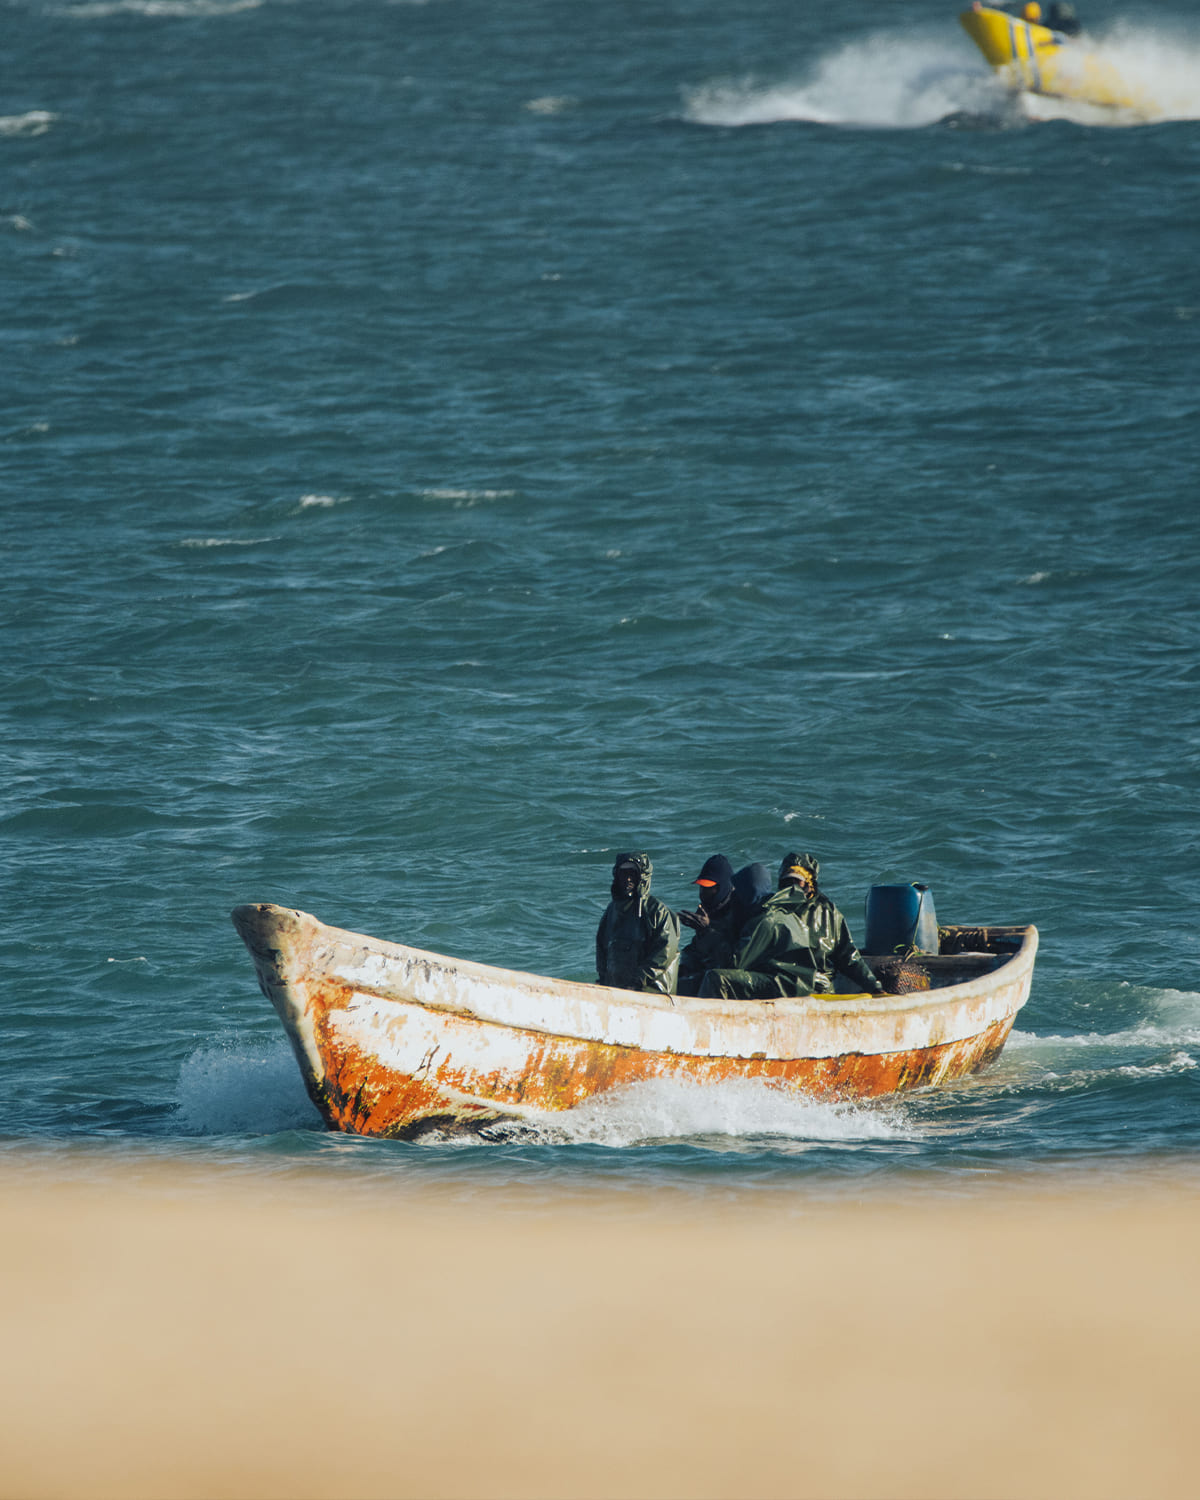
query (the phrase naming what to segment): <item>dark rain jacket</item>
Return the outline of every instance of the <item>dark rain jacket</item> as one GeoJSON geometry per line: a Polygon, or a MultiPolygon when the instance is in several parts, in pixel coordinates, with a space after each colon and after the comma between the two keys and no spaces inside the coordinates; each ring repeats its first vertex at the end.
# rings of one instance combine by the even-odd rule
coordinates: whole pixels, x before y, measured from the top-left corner
{"type": "Polygon", "coordinates": [[[756,863],[744,867],[732,875],[729,898],[716,917],[710,917],[710,928],[698,931],[681,953],[677,994],[697,996],[708,969],[732,967],[742,934],[765,900],[774,891],[774,882],[765,865],[756,863]]]}
{"type": "Polygon", "coordinates": [[[834,989],[834,974],[841,974],[865,991],[876,994],[880,988],[879,981],[853,944],[845,919],[830,899],[819,893],[811,898],[801,887],[790,884],[766,899],[757,917],[749,924],[734,960],[733,967],[768,974],[777,979],[786,994],[826,993],[834,989]]]}
{"type": "Polygon", "coordinates": [[[619,900],[614,894],[600,922],[596,938],[596,966],[599,983],[609,986],[645,992],[674,993],[678,971],[679,921],[672,911],[649,893],[653,866],[645,854],[621,854],[613,866],[614,889],[618,865],[632,861],[639,867],[638,891],[630,900],[619,900]]]}
{"type": "Polygon", "coordinates": [[[732,897],[715,917],[710,917],[710,925],[704,930],[697,931],[680,955],[678,985],[678,994],[697,995],[704,975],[709,969],[731,966],[742,925],[739,912],[732,897]]]}

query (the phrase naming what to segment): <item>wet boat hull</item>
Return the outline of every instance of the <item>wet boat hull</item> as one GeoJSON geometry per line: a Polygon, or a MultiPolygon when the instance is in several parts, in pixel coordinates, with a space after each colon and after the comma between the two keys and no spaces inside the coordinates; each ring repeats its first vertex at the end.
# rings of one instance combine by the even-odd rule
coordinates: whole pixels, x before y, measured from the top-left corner
{"type": "Polygon", "coordinates": [[[606,1091],[657,1077],[704,1083],[747,1077],[816,1096],[867,1097],[945,1081],[976,1071],[998,1055],[1029,992],[1038,934],[1034,928],[987,929],[997,952],[928,961],[928,966],[948,965],[960,982],[883,998],[844,995],[749,1003],[647,995],[509,971],[450,958],[326,926],[303,912],[267,904],[238,907],[232,917],[255,962],[260,985],[284,1023],[311,1097],[330,1128],[360,1134],[409,1138],[430,1130],[478,1131],[502,1120],[543,1119],[606,1091]]]}
{"type": "Polygon", "coordinates": [[[1156,112],[1153,102],[1143,97],[1107,60],[1099,56],[1085,41],[1066,38],[1048,28],[981,4],[976,4],[959,16],[961,25],[996,72],[1014,90],[1150,117],[1156,112]]]}

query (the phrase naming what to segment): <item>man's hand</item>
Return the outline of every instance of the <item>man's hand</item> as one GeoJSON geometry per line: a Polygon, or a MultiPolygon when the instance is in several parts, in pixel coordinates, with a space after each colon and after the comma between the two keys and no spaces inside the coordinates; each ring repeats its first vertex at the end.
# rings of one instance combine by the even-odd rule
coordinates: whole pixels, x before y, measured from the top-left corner
{"type": "Polygon", "coordinates": [[[701,908],[695,911],[684,911],[679,913],[680,921],[687,926],[698,932],[702,932],[708,929],[710,925],[710,920],[706,911],[701,908]]]}

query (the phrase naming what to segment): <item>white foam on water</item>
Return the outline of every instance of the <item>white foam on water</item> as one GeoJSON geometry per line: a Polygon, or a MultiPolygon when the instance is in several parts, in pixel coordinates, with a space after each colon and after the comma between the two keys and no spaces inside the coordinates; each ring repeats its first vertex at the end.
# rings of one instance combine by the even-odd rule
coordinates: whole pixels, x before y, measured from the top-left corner
{"type": "MultiPolygon", "coordinates": [[[[33,110],[20,115],[8,116],[0,116],[0,136],[34,136],[44,134],[60,117],[54,113],[42,110],[33,110]]],[[[7,221],[14,227],[25,228],[30,227],[27,221],[21,221],[20,215],[10,217],[7,221]]]]}
{"type": "Polygon", "coordinates": [[[1125,1065],[1116,1069],[1117,1075],[1135,1077],[1162,1076],[1192,1071],[1200,1065],[1188,1052],[1175,1052],[1160,1062],[1140,1065],[1125,1065]]]}
{"type": "Polygon", "coordinates": [[[197,1050],[181,1067],[178,1085],[177,1110],[183,1129],[199,1135],[274,1134],[285,1131],[323,1128],[320,1116],[308,1097],[292,1050],[285,1038],[264,1041],[230,1038],[209,1043],[197,1050]]]}
{"type": "Polygon", "coordinates": [[[921,35],[881,33],[849,43],[819,60],[811,71],[793,81],[766,83],[755,79],[703,85],[685,95],[685,117],[695,123],[716,126],[739,126],[792,121],[879,128],[917,128],[960,112],[992,114],[1004,104],[1005,92],[980,59],[977,66],[956,36],[940,31],[921,35]]]}
{"type": "MultiPolygon", "coordinates": [[[[795,80],[767,83],[753,78],[705,84],[685,94],[685,116],[694,123],[725,127],[797,121],[831,125],[902,129],[923,127],[952,115],[1001,116],[1011,107],[1015,99],[979,56],[963,49],[971,44],[948,29],[931,32],[880,33],[848,43],[818,60],[813,68],[795,80]]],[[[1085,125],[1116,127],[1145,124],[1147,120],[1186,120],[1200,118],[1200,38],[1174,24],[1122,23],[1086,42],[1099,60],[1113,67],[1132,96],[1146,102],[1146,110],[1137,113],[1026,94],[1019,96],[1019,111],[1029,120],[1062,119],[1085,125]]]]}
{"type": "Polygon", "coordinates": [[[436,487],[423,489],[418,492],[425,499],[450,502],[457,508],[470,508],[476,505],[500,499],[512,497],[516,492],[510,489],[478,489],[436,487]]]}
{"type": "Polygon", "coordinates": [[[1188,1072],[1200,1067],[1200,994],[1174,990],[1142,990],[1129,986],[1139,1004],[1149,1013],[1135,1024],[1117,1032],[1037,1035],[1013,1030],[1004,1053],[1010,1060],[1042,1067],[1047,1077],[1066,1079],[1101,1074],[1124,1077],[1159,1077],[1188,1072]]]}
{"type": "Polygon", "coordinates": [[[188,538],[180,540],[177,544],[181,548],[201,549],[227,547],[252,546],[261,545],[275,541],[277,538],[268,536],[255,538],[188,538]]]}
{"type": "Polygon", "coordinates": [[[577,102],[570,96],[565,95],[559,96],[547,95],[525,101],[523,107],[526,111],[537,114],[548,115],[562,113],[577,102]]]}
{"type": "Polygon", "coordinates": [[[87,20],[108,18],[115,15],[132,14],[151,18],[186,19],[201,17],[219,17],[259,8],[264,0],[88,0],[88,3],[64,6],[58,9],[57,14],[87,20]]]}
{"type": "Polygon", "coordinates": [[[322,494],[307,494],[300,497],[298,504],[300,509],[323,508],[330,508],[350,502],[348,496],[334,496],[322,494]]]}
{"type": "Polygon", "coordinates": [[[635,1084],[597,1097],[547,1121],[541,1128],[545,1140],[576,1144],[596,1144],[616,1148],[669,1140],[702,1142],[710,1138],[781,1141],[812,1145],[910,1137],[913,1129],[894,1100],[882,1105],[827,1102],[802,1097],[770,1084],[753,1080],[732,1080],[710,1085],[662,1079],[635,1084]]]}

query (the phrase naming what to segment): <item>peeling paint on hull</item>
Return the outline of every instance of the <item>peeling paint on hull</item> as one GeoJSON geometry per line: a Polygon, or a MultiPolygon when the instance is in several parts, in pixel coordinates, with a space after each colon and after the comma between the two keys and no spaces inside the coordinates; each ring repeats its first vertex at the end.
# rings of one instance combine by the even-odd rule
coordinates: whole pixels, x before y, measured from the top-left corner
{"type": "Polygon", "coordinates": [[[541,1119],[609,1090],[653,1078],[685,1079],[700,1084],[747,1077],[818,1097],[868,1097],[939,1083],[979,1070],[998,1055],[1029,992],[1038,938],[1035,927],[978,929],[995,952],[934,961],[971,977],[909,995],[836,996],[767,1002],[732,1002],[653,996],[502,970],[448,958],[329,927],[301,912],[266,904],[236,908],[232,919],[256,962],[260,985],[283,1020],[312,1099],[331,1128],[361,1134],[407,1138],[432,1129],[475,1132],[504,1119],[541,1119]]]}

